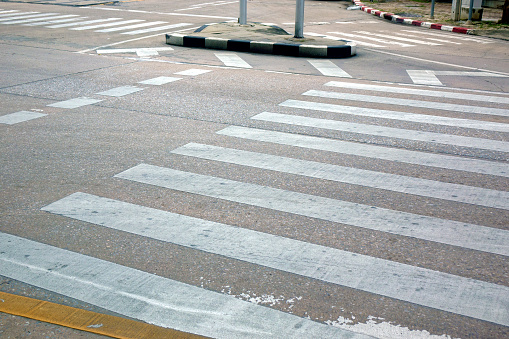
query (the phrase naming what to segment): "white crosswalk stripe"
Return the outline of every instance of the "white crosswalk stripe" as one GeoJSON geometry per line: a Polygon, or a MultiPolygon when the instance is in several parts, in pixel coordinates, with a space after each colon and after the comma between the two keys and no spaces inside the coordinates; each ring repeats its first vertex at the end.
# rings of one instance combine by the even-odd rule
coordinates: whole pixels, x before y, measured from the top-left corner
{"type": "Polygon", "coordinates": [[[434,116],[422,114],[416,114],[404,112],[349,106],[333,104],[296,100],[287,100],[279,105],[281,106],[304,109],[339,113],[380,118],[387,119],[439,125],[494,131],[503,132],[509,132],[509,127],[507,124],[474,120],[434,116]]]}
{"type": "Polygon", "coordinates": [[[87,17],[74,17],[76,18],[63,19],[46,21],[23,24],[23,26],[37,26],[50,25],[55,24],[72,22],[85,19],[87,17]]]}
{"type": "Polygon", "coordinates": [[[1,24],[7,24],[11,25],[18,24],[26,24],[30,23],[43,21],[55,19],[63,19],[67,18],[78,17],[78,15],[58,15],[54,16],[45,16],[41,18],[36,18],[20,20],[4,22],[1,24]]]}
{"type": "Polygon", "coordinates": [[[468,172],[505,177],[509,177],[509,169],[507,164],[498,163],[489,161],[429,153],[425,153],[402,149],[391,148],[351,142],[281,132],[235,126],[231,126],[217,132],[218,134],[246,139],[279,144],[337,153],[347,154],[370,158],[380,159],[398,162],[468,172]]]}
{"type": "MultiPolygon", "coordinates": [[[[346,40],[344,38],[330,35],[326,35],[318,33],[310,32],[306,32],[306,35],[313,36],[324,37],[322,38],[338,41],[342,41],[346,40]]],[[[358,40],[348,38],[347,40],[353,42],[354,42],[360,46],[382,48],[386,46],[369,43],[358,40]]],[[[344,33],[342,33],[338,35],[342,35],[344,33]]],[[[346,34],[345,37],[347,37],[346,34]]]]}
{"type": "Polygon", "coordinates": [[[302,160],[245,151],[224,148],[215,146],[198,144],[188,144],[172,151],[173,153],[206,159],[260,168],[335,181],[411,194],[496,208],[509,209],[509,192],[505,192],[466,186],[385,173],[325,164],[302,160]]]}
{"type": "Polygon", "coordinates": [[[9,23],[11,21],[15,21],[25,19],[29,19],[43,17],[47,17],[58,14],[59,13],[40,13],[38,14],[31,14],[27,15],[15,16],[4,18],[0,18],[0,22],[5,22],[9,23]]]}
{"type": "Polygon", "coordinates": [[[152,274],[51,246],[6,234],[0,232],[2,275],[101,307],[110,311],[157,325],[208,336],[221,337],[226,333],[233,338],[254,338],[281,337],[289,335],[293,338],[329,338],[348,337],[354,339],[369,339],[370,337],[322,324],[240,300],[223,294],[217,293],[152,274]]]}
{"type": "Polygon", "coordinates": [[[251,119],[294,125],[312,127],[347,132],[401,139],[457,146],[475,148],[503,152],[509,152],[509,142],[494,140],[452,135],[414,130],[408,130],[374,125],[370,125],[332,120],[313,118],[301,116],[283,114],[267,112],[262,112],[251,119]]]}
{"type": "Polygon", "coordinates": [[[127,24],[144,21],[145,20],[135,20],[137,19],[133,20],[117,21],[116,22],[100,24],[87,26],[71,28],[71,30],[87,30],[105,27],[117,26],[127,24]]]}
{"type": "Polygon", "coordinates": [[[168,22],[160,21],[155,21],[153,22],[149,22],[132,25],[124,26],[120,27],[110,28],[98,30],[95,32],[99,32],[104,33],[122,31],[131,29],[135,29],[143,27],[152,26],[161,24],[165,24],[168,22]]]}
{"type": "Polygon", "coordinates": [[[68,23],[56,25],[47,26],[48,28],[52,28],[54,29],[59,28],[63,28],[77,26],[82,26],[92,24],[107,22],[118,20],[121,20],[121,18],[107,18],[105,19],[99,19],[84,21],[80,22],[68,23]]]}
{"type": "MultiPolygon", "coordinates": [[[[442,144],[444,148],[509,152],[508,124],[483,120],[489,115],[508,116],[509,98],[502,93],[481,93],[355,82],[340,79],[324,84],[336,92],[311,89],[301,95],[314,101],[287,99],[278,104],[278,113],[256,112],[243,122],[246,126],[261,126],[274,130],[229,125],[199,142],[188,142],[167,151],[168,161],[158,165],[136,162],[118,171],[109,179],[128,187],[131,202],[126,201],[125,192],[107,191],[108,196],[76,192],[48,203],[42,209],[54,218],[86,223],[103,232],[121,232],[166,246],[178,246],[183,256],[192,252],[225,258],[273,270],[281,274],[348,289],[352,295],[364,293],[370,298],[387,298],[396,304],[409,304],[419,312],[441,312],[502,327],[509,326],[509,287],[490,278],[473,278],[443,266],[435,270],[428,266],[380,256],[376,251],[359,252],[343,247],[324,245],[300,236],[301,228],[289,236],[213,219],[209,220],[193,207],[177,213],[172,202],[165,209],[146,207],[155,201],[149,194],[139,199],[132,190],[149,185],[187,206],[189,199],[206,200],[263,218],[272,213],[281,217],[303,218],[333,232],[342,228],[341,242],[353,230],[372,233],[372,237],[387,236],[404,239],[413,246],[471,253],[473,259],[509,257],[509,230],[458,215],[466,209],[505,216],[509,208],[509,166],[506,161],[486,160],[474,155],[449,155],[390,146],[383,146],[280,131],[292,126],[305,126],[310,129],[347,131],[362,135],[442,144]],[[389,119],[394,126],[410,122],[419,123],[422,128],[418,130],[333,120],[331,113],[389,119]],[[340,159],[342,154],[368,159],[369,170],[345,161],[338,165],[328,162],[328,153],[340,159]],[[389,206],[377,200],[356,200],[375,191],[389,201],[389,206]],[[386,104],[418,108],[411,113],[384,109],[386,104]],[[402,172],[412,167],[429,171],[431,178],[402,172]],[[453,134],[426,131],[432,125],[446,126],[453,134]],[[450,172],[475,181],[450,181],[446,174],[450,172]],[[331,191],[308,191],[315,184],[332,186],[331,191]],[[298,110],[307,110],[306,114],[327,114],[328,119],[299,115],[298,110]],[[334,100],[355,100],[360,107],[344,106],[334,100]],[[354,184],[351,194],[343,195],[333,191],[354,184]],[[457,118],[457,112],[475,114],[478,120],[457,118]],[[436,109],[447,111],[449,115],[434,116],[436,109]],[[403,174],[394,174],[390,168],[395,164],[403,174]],[[271,180],[274,175],[288,186],[271,180]],[[438,207],[443,205],[451,210],[445,213],[438,207]],[[381,109],[365,106],[375,102],[381,109]],[[488,186],[496,181],[501,184],[495,188],[488,186]],[[480,131],[483,137],[470,136],[480,131]],[[406,207],[407,201],[418,208],[406,207]]],[[[0,232],[2,275],[130,317],[163,326],[212,337],[255,338],[369,338],[365,335],[290,314],[290,308],[284,312],[243,301],[233,296],[215,292],[217,288],[202,288],[124,266],[0,232]]],[[[228,67],[251,67],[234,53],[216,53],[217,57],[228,67]]],[[[74,108],[101,101],[88,98],[77,98],[48,105],[53,107],[74,108]]],[[[141,87],[123,86],[94,94],[117,97],[140,91],[141,87]]],[[[161,76],[137,82],[144,85],[159,86],[184,78],[161,76]]],[[[324,74],[342,73],[324,60],[313,65],[324,74]]],[[[190,69],[172,73],[184,76],[197,76],[211,70],[190,69]]],[[[231,266],[226,273],[234,275],[237,268],[231,266]]]]}
{"type": "Polygon", "coordinates": [[[115,176],[115,177],[171,189],[275,210],[344,224],[406,236],[503,255],[509,255],[509,232],[502,230],[471,224],[446,220],[370,206],[273,188],[202,175],[149,165],[143,164],[132,168],[115,176]]]}
{"type": "Polygon", "coordinates": [[[491,43],[486,39],[469,37],[462,35],[447,35],[422,31],[405,30],[386,32],[377,30],[378,31],[362,31],[346,32],[336,31],[326,32],[331,35],[326,35],[306,32],[307,35],[321,36],[331,39],[343,39],[354,42],[360,46],[376,48],[383,48],[393,46],[397,46],[405,48],[410,47],[414,47],[420,45],[431,46],[454,45],[460,45],[464,42],[470,42],[491,43]]]}
{"type": "Polygon", "coordinates": [[[12,10],[10,11],[2,11],[2,13],[0,13],[0,18],[10,17],[14,16],[18,16],[30,14],[36,14],[40,12],[20,12],[16,10],[12,10]]]}
{"type": "MultiPolygon", "coordinates": [[[[474,280],[348,252],[226,225],[183,216],[113,200],[78,193],[43,208],[44,210],[76,219],[198,249],[317,279],[430,307],[504,325],[509,325],[508,311],[505,306],[509,301],[509,287],[474,280]]],[[[174,181],[177,174],[159,169],[153,169],[163,175],[168,174],[174,181]]],[[[184,180],[194,179],[194,175],[184,175],[184,180]]],[[[148,168],[145,174],[156,174],[148,168]]],[[[165,182],[170,181],[159,178],[165,182]]]]}
{"type": "Polygon", "coordinates": [[[499,108],[483,107],[437,102],[408,99],[402,99],[386,97],[374,96],[359,94],[322,91],[314,90],[310,90],[303,94],[303,95],[345,100],[368,102],[393,105],[414,107],[430,109],[434,109],[450,111],[466,113],[481,114],[490,115],[509,116],[509,109],[499,108]]]}
{"type": "MultiPolygon", "coordinates": [[[[448,34],[446,39],[454,39],[466,41],[471,41],[486,44],[492,43],[494,42],[489,39],[472,37],[473,36],[469,36],[454,34],[448,34]]],[[[438,33],[433,33],[426,30],[402,30],[402,32],[407,32],[424,36],[444,37],[444,34],[438,33]]]]}
{"type": "Polygon", "coordinates": [[[374,41],[379,43],[383,43],[389,45],[397,45],[403,47],[411,47],[416,45],[414,45],[397,41],[393,41],[376,37],[371,37],[363,35],[357,35],[348,33],[336,32],[329,32],[327,33],[332,34],[340,36],[345,38],[351,41],[354,41],[359,44],[362,45],[369,47],[381,47],[379,46],[370,46],[370,44],[365,44],[367,43],[363,42],[357,39],[362,39],[370,41],[374,41]],[[351,40],[351,38],[355,39],[357,40],[351,40]]]}
{"type": "Polygon", "coordinates": [[[373,36],[385,38],[388,38],[400,41],[408,42],[416,45],[441,46],[442,44],[432,42],[424,41],[421,39],[418,40],[414,39],[404,38],[385,34],[381,34],[364,31],[357,31],[357,33],[369,36],[373,36]]]}

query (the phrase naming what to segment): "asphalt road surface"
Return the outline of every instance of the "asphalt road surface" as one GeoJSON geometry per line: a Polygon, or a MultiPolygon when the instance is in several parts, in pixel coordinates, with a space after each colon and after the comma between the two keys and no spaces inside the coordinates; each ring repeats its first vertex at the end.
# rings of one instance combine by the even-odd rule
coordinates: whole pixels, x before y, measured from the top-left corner
{"type": "MultiPolygon", "coordinates": [[[[509,338],[509,42],[392,23],[360,11],[347,11],[347,1],[307,1],[304,34],[328,36],[357,42],[357,56],[345,59],[312,59],[166,46],[166,32],[189,32],[205,24],[237,19],[238,1],[143,1],[102,4],[98,1],[33,3],[27,2],[0,2],[0,291],[7,292],[216,338],[509,338]]],[[[0,336],[8,338],[90,338],[99,336],[0,312],[0,336]]],[[[248,21],[273,23],[292,33],[295,1],[248,1],[248,21]]]]}

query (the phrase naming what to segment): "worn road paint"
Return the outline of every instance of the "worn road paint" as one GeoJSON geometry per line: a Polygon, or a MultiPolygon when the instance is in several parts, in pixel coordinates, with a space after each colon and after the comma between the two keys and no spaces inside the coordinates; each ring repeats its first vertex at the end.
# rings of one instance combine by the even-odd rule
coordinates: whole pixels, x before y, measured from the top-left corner
{"type": "MultiPolygon", "coordinates": [[[[43,208],[43,210],[75,219],[193,248],[316,279],[429,307],[507,326],[509,325],[509,314],[506,306],[509,301],[509,287],[457,276],[368,256],[349,252],[264,233],[172,213],[164,211],[82,193],[76,193],[43,208]]],[[[235,194],[241,196],[242,192],[236,190],[235,194]]],[[[307,338],[319,338],[309,334],[307,338]]],[[[286,331],[287,327],[281,324],[281,328],[286,331]]],[[[231,185],[227,184],[229,189],[234,189],[231,185]]],[[[294,337],[288,334],[284,337],[294,337]]]]}

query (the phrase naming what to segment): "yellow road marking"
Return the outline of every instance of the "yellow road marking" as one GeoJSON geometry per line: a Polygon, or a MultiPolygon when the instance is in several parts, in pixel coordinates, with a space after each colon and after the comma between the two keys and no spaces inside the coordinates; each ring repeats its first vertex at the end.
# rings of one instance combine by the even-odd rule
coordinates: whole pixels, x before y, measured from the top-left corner
{"type": "Polygon", "coordinates": [[[178,331],[124,318],[102,314],[31,298],[0,292],[0,312],[11,314],[71,328],[117,338],[128,338],[145,339],[160,338],[183,339],[197,339],[206,337],[178,331]]]}

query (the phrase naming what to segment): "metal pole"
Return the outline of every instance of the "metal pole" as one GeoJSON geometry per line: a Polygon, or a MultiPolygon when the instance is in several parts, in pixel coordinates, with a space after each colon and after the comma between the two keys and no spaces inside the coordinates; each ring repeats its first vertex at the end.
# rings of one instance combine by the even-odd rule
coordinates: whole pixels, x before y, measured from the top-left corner
{"type": "Polygon", "coordinates": [[[295,38],[303,38],[304,13],[304,0],[297,0],[296,5],[296,9],[295,30],[295,38]]]}
{"type": "Polygon", "coordinates": [[[435,4],[435,0],[432,0],[431,7],[431,11],[430,18],[433,19],[434,19],[434,12],[435,4]]]}
{"type": "Polygon", "coordinates": [[[474,0],[470,0],[469,9],[469,11],[468,20],[466,24],[468,25],[472,25],[472,21],[473,9],[474,0]]]}
{"type": "Polygon", "coordinates": [[[239,24],[244,25],[248,24],[247,23],[247,0],[240,0],[240,9],[239,24]]]}

